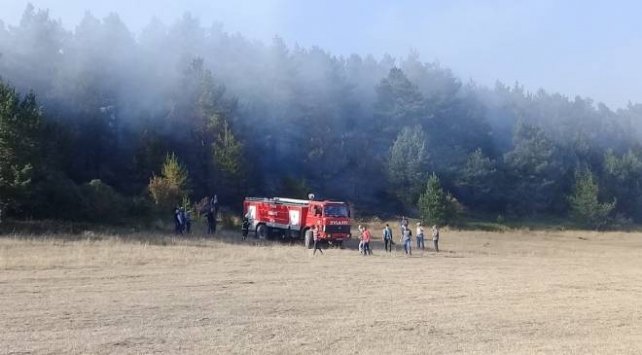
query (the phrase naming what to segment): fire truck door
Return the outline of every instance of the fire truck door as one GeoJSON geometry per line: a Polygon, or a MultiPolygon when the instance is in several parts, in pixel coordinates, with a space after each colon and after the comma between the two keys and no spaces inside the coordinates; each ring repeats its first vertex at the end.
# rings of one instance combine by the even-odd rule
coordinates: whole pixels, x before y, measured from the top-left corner
{"type": "Polygon", "coordinates": [[[248,210],[245,216],[248,220],[252,226],[254,226],[254,222],[256,218],[256,206],[254,205],[249,205],[248,208],[248,210]]]}
{"type": "Polygon", "coordinates": [[[294,227],[294,226],[299,227],[300,225],[300,211],[298,210],[289,210],[289,224],[294,227]]]}

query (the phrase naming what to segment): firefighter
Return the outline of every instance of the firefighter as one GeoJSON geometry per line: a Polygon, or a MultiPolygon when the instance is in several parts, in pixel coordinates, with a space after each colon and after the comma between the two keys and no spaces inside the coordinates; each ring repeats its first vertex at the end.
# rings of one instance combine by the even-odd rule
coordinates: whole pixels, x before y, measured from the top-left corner
{"type": "Polygon", "coordinates": [[[243,240],[247,239],[247,237],[249,233],[250,223],[249,218],[247,215],[243,217],[242,224],[242,238],[243,240]]]}

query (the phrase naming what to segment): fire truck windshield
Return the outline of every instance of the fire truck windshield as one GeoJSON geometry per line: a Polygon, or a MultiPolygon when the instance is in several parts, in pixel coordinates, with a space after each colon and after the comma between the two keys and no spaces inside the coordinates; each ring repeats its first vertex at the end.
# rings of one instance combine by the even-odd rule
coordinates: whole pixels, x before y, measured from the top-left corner
{"type": "Polygon", "coordinates": [[[349,217],[349,214],[347,206],[343,205],[328,205],[324,207],[324,216],[331,217],[349,217]]]}

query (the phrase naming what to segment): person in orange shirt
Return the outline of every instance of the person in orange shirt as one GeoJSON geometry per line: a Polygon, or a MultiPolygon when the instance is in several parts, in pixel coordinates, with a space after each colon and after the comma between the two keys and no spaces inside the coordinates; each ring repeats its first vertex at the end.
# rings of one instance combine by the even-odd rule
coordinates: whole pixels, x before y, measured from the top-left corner
{"type": "Polygon", "coordinates": [[[372,252],[369,244],[372,237],[370,232],[365,225],[364,227],[363,225],[362,230],[363,254],[364,256],[368,255],[372,255],[372,252]]]}
{"type": "Polygon", "coordinates": [[[320,227],[319,225],[315,225],[312,230],[313,234],[314,248],[313,255],[315,255],[318,249],[319,252],[320,251],[321,254],[324,254],[319,242],[320,236],[320,227]]]}

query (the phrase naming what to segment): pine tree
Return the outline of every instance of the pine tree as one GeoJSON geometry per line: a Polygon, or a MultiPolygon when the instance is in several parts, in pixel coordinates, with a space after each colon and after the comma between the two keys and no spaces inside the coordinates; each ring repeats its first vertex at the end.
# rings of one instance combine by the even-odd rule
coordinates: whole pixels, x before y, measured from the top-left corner
{"type": "Polygon", "coordinates": [[[568,198],[570,205],[571,215],[575,220],[584,225],[592,228],[599,229],[607,225],[609,221],[609,215],[615,207],[616,203],[615,199],[610,203],[598,203],[599,188],[597,182],[595,182],[592,173],[588,170],[581,170],[576,172],[575,181],[575,186],[572,194],[568,198]]]}
{"type": "Polygon", "coordinates": [[[458,195],[467,206],[488,209],[497,209],[499,204],[498,202],[501,198],[501,183],[499,180],[500,176],[497,169],[497,163],[485,155],[480,148],[469,155],[464,166],[460,170],[455,182],[457,189],[458,195]]]}
{"type": "Polygon", "coordinates": [[[547,135],[541,127],[522,122],[517,125],[514,136],[514,148],[503,156],[509,172],[509,177],[512,186],[508,186],[509,205],[519,214],[528,214],[532,215],[543,212],[549,213],[553,210],[556,200],[564,196],[559,193],[565,171],[562,155],[559,148],[547,135]]]}
{"type": "Polygon", "coordinates": [[[233,178],[238,179],[242,171],[242,144],[237,140],[229,126],[228,122],[224,120],[223,126],[213,145],[214,159],[217,166],[224,172],[228,174],[233,178]]]}
{"type": "Polygon", "coordinates": [[[174,153],[167,155],[162,168],[161,176],[154,176],[149,180],[148,189],[156,205],[165,211],[180,204],[189,194],[188,183],[189,185],[189,175],[187,169],[181,165],[174,153]]]}
{"type": "Polygon", "coordinates": [[[420,126],[416,126],[415,128],[405,127],[400,132],[391,149],[388,161],[388,175],[394,194],[403,202],[410,204],[416,201],[421,189],[421,185],[425,178],[425,170],[428,156],[424,134],[420,126]]]}
{"type": "Polygon", "coordinates": [[[428,179],[425,190],[420,196],[418,204],[422,219],[425,223],[442,225],[447,223],[449,218],[449,201],[446,194],[441,187],[439,179],[436,174],[433,173],[428,179]]]}
{"type": "Polygon", "coordinates": [[[7,207],[11,211],[19,208],[22,203],[26,201],[27,195],[34,169],[38,164],[40,149],[39,138],[41,127],[41,113],[34,94],[28,94],[22,101],[15,90],[4,84],[0,80],[0,208],[7,207]]]}

